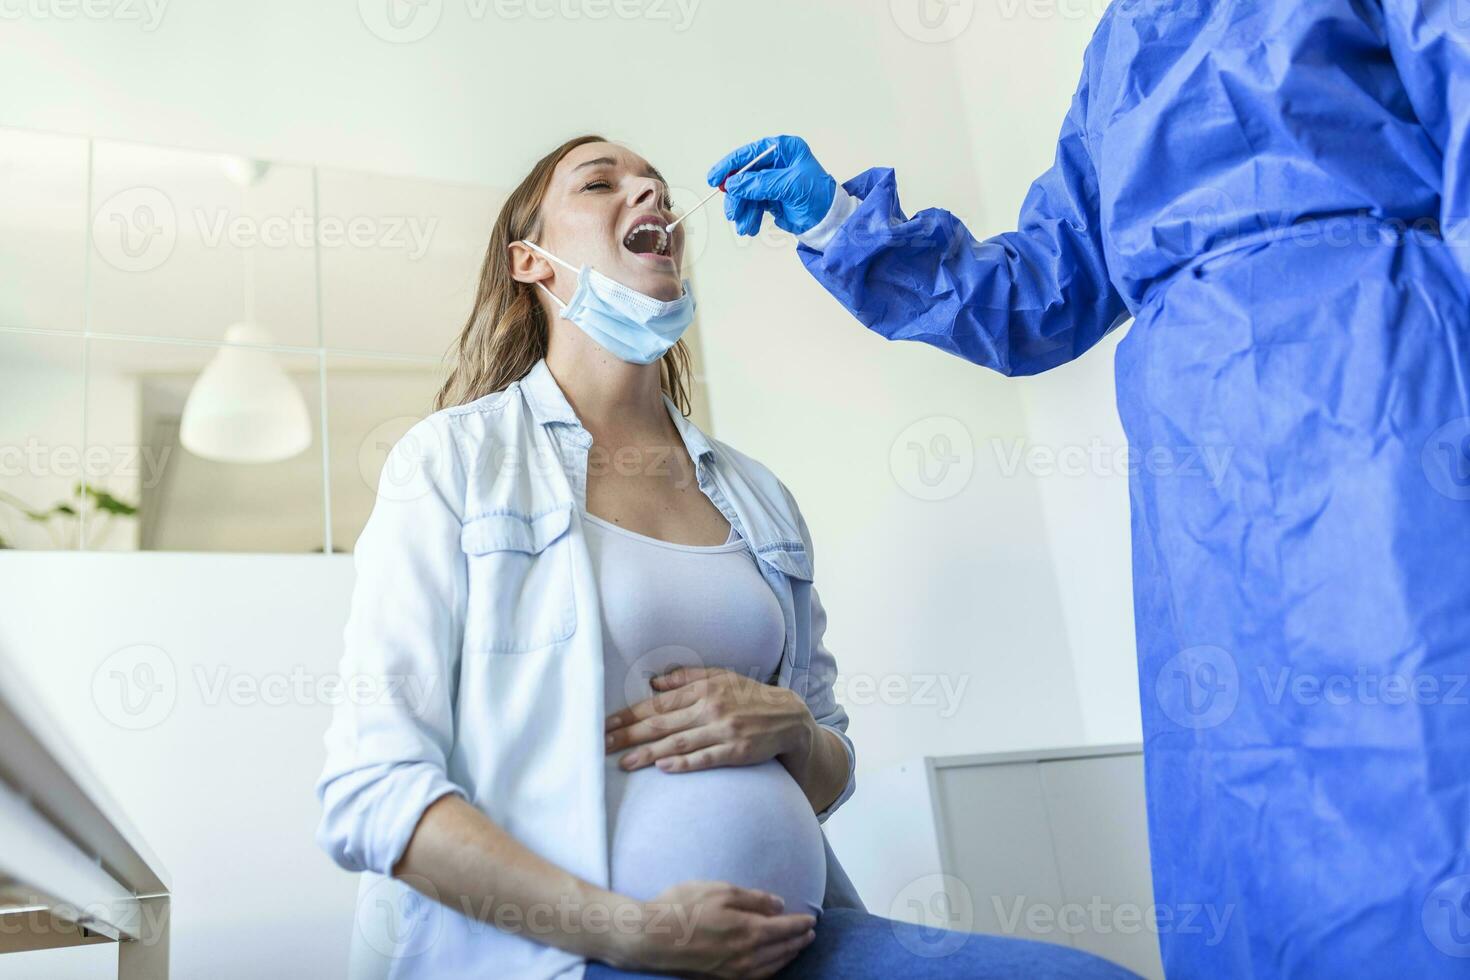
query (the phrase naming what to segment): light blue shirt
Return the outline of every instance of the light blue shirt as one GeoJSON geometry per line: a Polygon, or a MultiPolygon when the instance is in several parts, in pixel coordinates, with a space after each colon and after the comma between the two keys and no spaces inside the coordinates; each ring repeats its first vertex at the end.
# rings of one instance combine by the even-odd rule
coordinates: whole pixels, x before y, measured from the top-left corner
{"type": "MultiPolygon", "coordinates": [[[[582,958],[498,928],[475,913],[492,912],[429,899],[390,875],[428,805],[448,793],[460,794],[540,857],[605,888],[610,871],[604,802],[602,619],[584,525],[588,450],[592,442],[542,359],[519,383],[465,405],[437,411],[417,424],[392,448],[380,478],[377,503],[355,547],[356,579],[341,666],[347,693],[325,737],[328,758],[316,788],[323,806],[317,840],[340,866],[363,875],[354,940],[354,976],[438,977],[480,974],[525,978],[581,977],[582,958]]],[[[811,535],[789,491],[765,466],[701,432],[663,398],[695,468],[699,488],[749,544],[781,607],[786,636],[776,682],[802,694],[818,724],[836,733],[848,751],[848,780],[840,796],[817,817],[822,822],[853,794],[854,749],[846,734],[847,715],[834,698],[835,660],[822,643],[827,618],[814,589],[811,535]]],[[[828,847],[827,907],[862,905],[828,847]]],[[[551,922],[567,909],[527,910],[527,923],[551,922]]]]}

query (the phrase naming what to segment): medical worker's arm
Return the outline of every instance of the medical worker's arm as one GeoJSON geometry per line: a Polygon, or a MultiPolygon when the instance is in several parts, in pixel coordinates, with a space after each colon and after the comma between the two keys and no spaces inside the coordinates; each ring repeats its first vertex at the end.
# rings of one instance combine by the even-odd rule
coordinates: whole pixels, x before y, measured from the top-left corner
{"type": "Polygon", "coordinates": [[[374,508],[353,552],[357,576],[347,625],[341,670],[343,695],[326,736],[327,761],[316,788],[323,806],[317,841],[344,869],[394,876],[462,912],[467,909],[501,929],[585,956],[636,966],[698,967],[723,976],[757,972],[750,963],[794,956],[811,924],[811,916],[776,916],[773,895],[711,882],[677,886],[658,898],[701,909],[682,949],[669,949],[670,938],[642,931],[656,909],[585,881],[532,853],[470,802],[446,772],[454,737],[454,708],[467,595],[467,567],[460,541],[467,475],[454,438],[437,415],[417,423],[393,448],[384,466],[374,508]],[[535,909],[582,909],[588,922],[571,917],[530,915],[535,909]],[[594,924],[623,922],[621,931],[594,924]]]}
{"type": "MultiPolygon", "coordinates": [[[[1023,204],[1017,230],[978,242],[952,213],[934,208],[906,218],[900,206],[894,173],[887,169],[872,169],[843,185],[843,191],[860,200],[835,230],[813,229],[831,237],[819,251],[803,243],[798,253],[811,274],[864,324],[888,339],[918,340],[1009,375],[1033,375],[1078,357],[1127,317],[1125,305],[1109,280],[1101,232],[1098,185],[1085,130],[1087,76],[1085,72],[1062,128],[1054,165],[1033,184],[1023,204]]],[[[844,207],[840,193],[832,208],[844,207]]]]}
{"type": "Polygon", "coordinates": [[[1443,237],[1449,244],[1461,270],[1470,276],[1470,4],[1463,0],[1385,0],[1389,43],[1393,57],[1415,112],[1444,158],[1440,222],[1443,237]]]}

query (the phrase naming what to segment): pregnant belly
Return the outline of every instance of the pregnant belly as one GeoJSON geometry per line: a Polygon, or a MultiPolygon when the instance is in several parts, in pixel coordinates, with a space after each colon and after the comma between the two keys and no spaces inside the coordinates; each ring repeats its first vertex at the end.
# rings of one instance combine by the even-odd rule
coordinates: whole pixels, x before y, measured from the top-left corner
{"type": "Polygon", "coordinates": [[[676,884],[691,880],[716,880],[781,895],[786,911],[819,914],[826,881],[825,853],[819,826],[805,795],[780,763],[773,760],[754,766],[729,767],[686,773],[665,773],[652,766],[628,774],[616,768],[615,758],[608,772],[610,807],[614,807],[611,846],[611,889],[645,901],[676,884]]]}

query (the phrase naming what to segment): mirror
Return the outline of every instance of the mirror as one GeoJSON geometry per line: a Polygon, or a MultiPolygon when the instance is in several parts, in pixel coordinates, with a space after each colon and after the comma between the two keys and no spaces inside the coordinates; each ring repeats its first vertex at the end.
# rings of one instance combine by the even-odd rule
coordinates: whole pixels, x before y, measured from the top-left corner
{"type": "MultiPolygon", "coordinates": [[[[393,442],[429,411],[447,370],[445,355],[469,314],[489,230],[505,195],[501,189],[258,160],[242,156],[0,128],[0,262],[15,273],[0,283],[0,546],[25,549],[144,550],[313,553],[350,551],[374,503],[378,472],[393,442]]],[[[695,421],[708,429],[703,386],[696,384],[695,421]]],[[[700,380],[697,325],[686,335],[700,380]]]]}

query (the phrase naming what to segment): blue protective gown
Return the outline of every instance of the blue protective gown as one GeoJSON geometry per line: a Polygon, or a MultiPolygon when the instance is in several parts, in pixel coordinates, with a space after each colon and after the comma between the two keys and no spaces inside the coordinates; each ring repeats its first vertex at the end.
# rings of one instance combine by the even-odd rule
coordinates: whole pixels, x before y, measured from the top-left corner
{"type": "Polygon", "coordinates": [[[1138,470],[1130,477],[1136,612],[1153,873],[1163,957],[1169,977],[1470,977],[1470,565],[1470,3],[1465,0],[1116,0],[1094,35],[1052,168],[1031,187],[1016,231],[978,242],[946,211],[903,215],[891,170],[870,170],[844,186],[863,201],[824,251],[799,250],[808,270],[864,323],[887,338],[922,341],[1009,375],[1029,375],[1077,358],[1131,315],[1115,364],[1119,408],[1138,470]],[[1197,463],[1203,449],[1230,454],[1219,480],[1197,463]]]}

